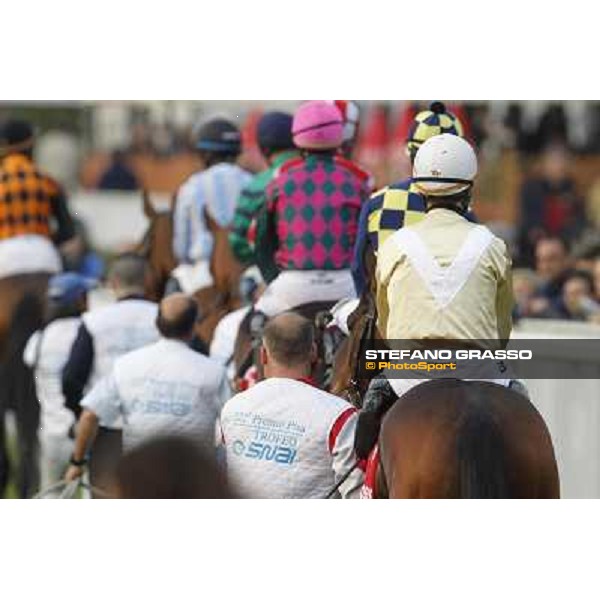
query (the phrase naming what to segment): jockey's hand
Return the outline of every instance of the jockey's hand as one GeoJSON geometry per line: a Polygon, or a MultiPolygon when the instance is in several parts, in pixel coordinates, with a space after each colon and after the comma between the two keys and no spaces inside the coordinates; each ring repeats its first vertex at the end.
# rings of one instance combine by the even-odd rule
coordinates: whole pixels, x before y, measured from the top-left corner
{"type": "Polygon", "coordinates": [[[366,460],[378,441],[381,420],[379,416],[373,412],[361,411],[358,416],[354,444],[355,453],[357,458],[361,460],[366,460]]]}
{"type": "Polygon", "coordinates": [[[68,482],[74,481],[83,475],[84,468],[80,466],[70,465],[66,472],[65,476],[65,480],[68,482]]]}
{"type": "Polygon", "coordinates": [[[361,460],[366,460],[378,441],[382,419],[397,399],[397,396],[384,374],[379,374],[372,379],[364,398],[363,407],[358,416],[355,438],[354,448],[357,458],[361,460]]]}

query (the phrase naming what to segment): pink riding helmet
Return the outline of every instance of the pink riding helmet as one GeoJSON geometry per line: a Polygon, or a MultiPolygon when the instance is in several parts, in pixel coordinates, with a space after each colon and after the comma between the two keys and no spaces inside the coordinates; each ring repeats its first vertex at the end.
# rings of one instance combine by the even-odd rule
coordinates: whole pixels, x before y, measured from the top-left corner
{"type": "Polygon", "coordinates": [[[309,101],[302,104],[297,110],[294,116],[292,130],[294,143],[297,147],[310,150],[336,149],[342,144],[344,132],[344,120],[342,114],[334,104],[323,101],[309,101]]]}

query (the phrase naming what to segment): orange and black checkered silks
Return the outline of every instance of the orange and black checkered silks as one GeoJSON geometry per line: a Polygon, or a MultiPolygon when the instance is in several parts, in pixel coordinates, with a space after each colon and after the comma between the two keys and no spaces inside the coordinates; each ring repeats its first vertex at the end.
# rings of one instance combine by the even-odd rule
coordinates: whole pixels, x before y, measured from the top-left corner
{"type": "Polygon", "coordinates": [[[6,157],[0,166],[0,240],[24,234],[36,234],[51,237],[50,220],[52,212],[52,198],[58,196],[61,192],[59,185],[52,179],[41,172],[29,158],[21,154],[14,154],[6,157]]]}

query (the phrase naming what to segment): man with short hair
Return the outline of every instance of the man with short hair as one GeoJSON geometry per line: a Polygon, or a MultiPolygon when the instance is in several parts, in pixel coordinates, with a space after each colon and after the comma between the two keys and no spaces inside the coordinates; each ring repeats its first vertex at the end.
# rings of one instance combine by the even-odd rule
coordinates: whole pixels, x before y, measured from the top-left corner
{"type": "Polygon", "coordinates": [[[352,448],[356,421],[356,409],[344,400],[316,388],[310,380],[311,367],[316,357],[313,324],[296,313],[283,313],[270,320],[264,329],[261,359],[266,379],[248,390],[233,397],[225,406],[221,414],[221,429],[226,452],[228,472],[232,481],[246,496],[262,498],[323,498],[339,483],[338,497],[349,498],[358,496],[363,479],[363,473],[357,462],[352,448]]]}
{"type": "Polygon", "coordinates": [[[79,423],[71,467],[67,473],[67,479],[71,480],[81,475],[88,449],[98,430],[99,423],[105,423],[109,426],[123,417],[123,447],[127,450],[155,436],[172,435],[189,437],[208,448],[215,448],[215,430],[220,411],[231,394],[224,367],[212,360],[192,350],[189,345],[192,339],[198,310],[194,298],[180,293],[174,293],[161,302],[156,323],[162,337],[155,343],[122,356],[115,361],[112,369],[86,396],[81,403],[83,410],[79,423]]]}
{"type": "MultiPolygon", "coordinates": [[[[147,267],[145,260],[135,254],[125,254],[115,259],[109,270],[108,284],[117,298],[117,302],[85,312],[62,375],[62,389],[68,407],[78,416],[80,412],[79,404],[86,388],[90,389],[111,370],[115,360],[126,353],[156,341],[160,337],[155,324],[158,306],[145,298],[147,267]]],[[[93,485],[101,487],[101,480],[107,471],[113,468],[121,455],[121,425],[118,420],[109,424],[102,422],[93,450],[90,474],[93,485]]]]}
{"type": "Polygon", "coordinates": [[[558,237],[547,237],[539,239],[535,246],[536,273],[542,282],[534,294],[533,309],[534,315],[543,315],[549,311],[556,310],[560,300],[563,284],[570,269],[570,263],[567,246],[564,240],[558,237]]]}
{"type": "Polygon", "coordinates": [[[593,277],[589,272],[581,270],[574,270],[567,273],[564,278],[560,295],[558,301],[544,312],[536,315],[543,318],[598,322],[600,316],[600,305],[594,300],[593,291],[593,277]]]}

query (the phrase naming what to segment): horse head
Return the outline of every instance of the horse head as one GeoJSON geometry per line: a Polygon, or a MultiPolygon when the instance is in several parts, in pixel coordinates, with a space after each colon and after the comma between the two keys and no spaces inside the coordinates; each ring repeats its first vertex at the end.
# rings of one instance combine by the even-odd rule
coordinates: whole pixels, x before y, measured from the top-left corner
{"type": "Polygon", "coordinates": [[[150,297],[157,300],[162,297],[168,279],[172,271],[177,265],[177,261],[173,251],[173,214],[174,198],[170,210],[157,210],[152,202],[147,190],[143,190],[142,195],[143,211],[150,222],[142,240],[137,248],[137,253],[146,259],[149,265],[151,282],[149,292],[150,297]]]}

